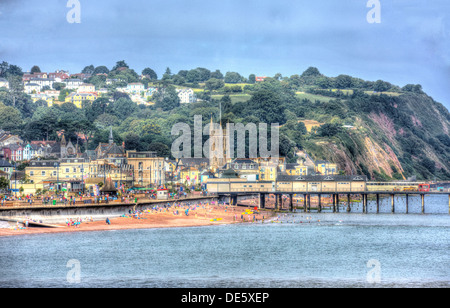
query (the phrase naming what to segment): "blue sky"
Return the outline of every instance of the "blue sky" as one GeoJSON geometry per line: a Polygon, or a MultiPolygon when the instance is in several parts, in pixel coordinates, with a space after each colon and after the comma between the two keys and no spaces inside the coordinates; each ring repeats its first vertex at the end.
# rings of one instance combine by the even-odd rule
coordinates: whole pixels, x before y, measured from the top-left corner
{"type": "Polygon", "coordinates": [[[365,18],[369,10],[366,6],[368,0],[318,0],[314,1],[230,0],[219,1],[203,0],[152,0],[148,1],[128,0],[81,0],[81,24],[69,24],[66,19],[68,11],[67,0],[0,0],[0,60],[19,65],[26,71],[36,64],[44,71],[64,69],[77,73],[87,65],[105,65],[110,68],[119,60],[124,60],[139,73],[146,67],[152,67],[160,77],[168,66],[175,73],[182,69],[204,67],[211,70],[236,71],[246,76],[252,73],[265,76],[300,74],[310,66],[316,66],[323,74],[333,77],[342,73],[373,81],[381,79],[403,87],[406,83],[422,84],[426,92],[436,100],[450,108],[450,0],[421,1],[415,0],[381,0],[381,24],[369,24],[365,18]]]}

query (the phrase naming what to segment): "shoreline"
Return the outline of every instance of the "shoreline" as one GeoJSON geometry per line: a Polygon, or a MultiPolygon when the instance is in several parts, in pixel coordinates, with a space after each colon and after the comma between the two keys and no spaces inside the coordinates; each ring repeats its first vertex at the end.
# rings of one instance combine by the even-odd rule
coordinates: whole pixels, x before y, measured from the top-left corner
{"type": "MultiPolygon", "coordinates": [[[[138,216],[134,215],[125,214],[120,217],[116,217],[110,218],[111,225],[106,224],[106,219],[92,221],[88,218],[87,222],[85,217],[81,217],[82,222],[77,226],[69,226],[66,224],[54,224],[55,228],[28,227],[27,229],[21,227],[17,228],[17,224],[7,223],[12,227],[6,228],[0,228],[0,237],[47,234],[91,232],[129,230],[150,229],[179,228],[184,228],[247,223],[252,222],[254,217],[257,222],[270,219],[274,214],[266,209],[258,214],[249,214],[243,215],[246,209],[235,207],[207,206],[193,210],[191,209],[187,217],[184,211],[187,208],[179,208],[176,216],[173,208],[169,210],[149,210],[140,212],[138,216]],[[240,218],[243,217],[244,221],[240,218]]],[[[78,218],[71,218],[75,221],[78,218]]],[[[60,219],[66,219],[64,216],[60,219]]]]}

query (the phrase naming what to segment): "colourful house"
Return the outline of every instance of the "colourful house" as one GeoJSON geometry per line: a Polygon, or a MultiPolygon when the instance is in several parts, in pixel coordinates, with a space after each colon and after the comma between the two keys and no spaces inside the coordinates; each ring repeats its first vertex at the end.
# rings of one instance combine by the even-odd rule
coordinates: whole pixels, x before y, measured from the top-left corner
{"type": "Polygon", "coordinates": [[[90,93],[71,93],[70,95],[66,97],[65,102],[68,103],[73,103],[76,107],[81,109],[83,101],[91,102],[91,103],[97,99],[97,95],[90,93]]]}
{"type": "Polygon", "coordinates": [[[337,175],[338,173],[338,171],[337,164],[334,164],[327,161],[320,160],[315,162],[315,171],[323,175],[337,175]]]}

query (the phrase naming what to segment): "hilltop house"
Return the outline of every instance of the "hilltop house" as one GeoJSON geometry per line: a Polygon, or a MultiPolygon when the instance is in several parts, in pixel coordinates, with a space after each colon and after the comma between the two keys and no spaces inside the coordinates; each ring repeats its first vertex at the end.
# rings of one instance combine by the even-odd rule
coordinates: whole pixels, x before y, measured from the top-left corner
{"type": "Polygon", "coordinates": [[[72,93],[66,97],[65,102],[68,103],[72,103],[77,107],[81,109],[83,101],[93,102],[94,101],[97,99],[97,95],[90,93],[72,93]]]}
{"type": "Polygon", "coordinates": [[[23,141],[20,137],[16,135],[12,135],[10,132],[6,131],[0,129],[0,147],[4,147],[9,145],[12,144],[22,144],[23,142],[23,141]]]}
{"type": "Polygon", "coordinates": [[[145,86],[141,83],[131,83],[127,85],[127,87],[126,92],[128,93],[135,94],[139,94],[144,91],[145,91],[145,86]]]}
{"type": "Polygon", "coordinates": [[[45,78],[32,78],[29,80],[29,83],[31,83],[39,85],[41,89],[42,88],[48,86],[46,87],[52,88],[55,81],[55,79],[45,78]]]}
{"type": "Polygon", "coordinates": [[[77,92],[80,93],[91,93],[95,92],[95,86],[92,84],[82,83],[78,88],[77,92]]]}
{"type": "Polygon", "coordinates": [[[180,103],[185,104],[193,103],[197,101],[194,91],[191,89],[177,89],[178,95],[180,99],[180,103]]]}
{"type": "Polygon", "coordinates": [[[40,92],[41,88],[38,84],[34,83],[29,83],[24,85],[24,92],[27,94],[37,93],[40,92]]]}
{"type": "Polygon", "coordinates": [[[66,89],[71,89],[69,90],[78,89],[83,83],[83,81],[79,79],[67,79],[64,81],[66,85],[66,89]]]}
{"type": "Polygon", "coordinates": [[[0,88],[5,88],[9,89],[9,84],[8,80],[4,79],[5,78],[0,78],[0,88]]]}

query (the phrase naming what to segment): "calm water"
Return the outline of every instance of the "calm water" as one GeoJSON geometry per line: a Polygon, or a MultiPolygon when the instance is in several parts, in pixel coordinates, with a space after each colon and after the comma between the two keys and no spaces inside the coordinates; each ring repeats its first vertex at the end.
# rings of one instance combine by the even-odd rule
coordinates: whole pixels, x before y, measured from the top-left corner
{"type": "MultiPolygon", "coordinates": [[[[177,229],[134,230],[69,234],[58,234],[0,238],[0,287],[158,287],[162,288],[179,287],[233,287],[237,288],[258,287],[276,288],[291,287],[450,287],[450,216],[446,214],[411,215],[393,214],[303,214],[280,215],[279,223],[254,224],[177,229]],[[67,267],[68,260],[77,260],[80,265],[80,284],[68,283],[67,274],[73,267],[67,267]],[[367,282],[368,273],[375,269],[366,265],[370,259],[378,261],[381,283],[371,284],[367,282]]],[[[448,212],[448,198],[429,203],[429,212],[448,212]]]]}

